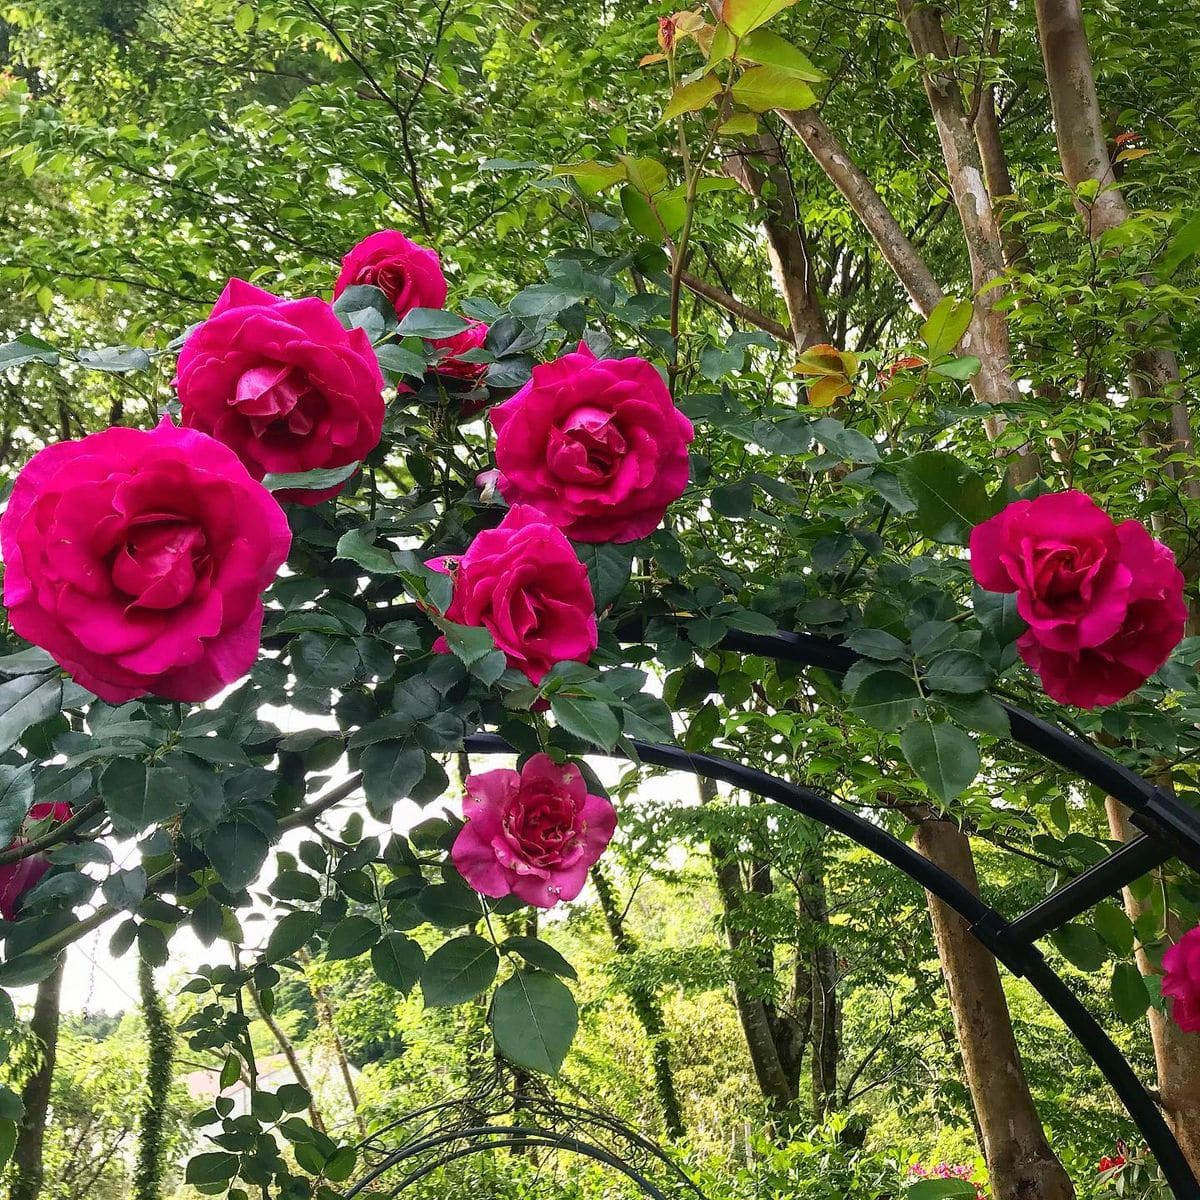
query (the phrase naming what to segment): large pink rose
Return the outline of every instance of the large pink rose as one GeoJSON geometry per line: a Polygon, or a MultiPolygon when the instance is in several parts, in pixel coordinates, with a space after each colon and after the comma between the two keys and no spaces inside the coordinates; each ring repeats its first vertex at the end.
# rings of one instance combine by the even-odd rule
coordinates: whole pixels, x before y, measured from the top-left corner
{"type": "Polygon", "coordinates": [[[248,671],[257,656],[263,613],[261,595],[288,554],[291,533],[279,505],[225,445],[197,431],[177,428],[166,419],[152,431],[117,428],[49,446],[34,456],[18,475],[0,526],[0,544],[5,562],[4,601],[14,631],[50,653],[74,679],[109,703],[120,703],[145,694],[192,702],[205,700],[248,671]]]}
{"type": "Polygon", "coordinates": [[[1016,502],[973,530],[970,543],[972,574],[985,590],[1016,594],[1018,612],[1030,626],[1016,643],[1023,660],[1040,675],[1045,690],[1056,701],[1090,708],[1114,703],[1139,687],[1160,668],[1183,636],[1187,610],[1183,598],[1184,580],[1169,549],[1151,537],[1141,524],[1130,519],[1118,525],[1084,493],[1069,491],[1016,502]]]}
{"type": "Polygon", "coordinates": [[[510,400],[492,409],[489,416],[496,432],[496,462],[501,474],[501,491],[508,503],[529,503],[539,508],[573,540],[588,542],[627,542],[649,535],[659,524],[669,504],[680,496],[688,483],[688,447],[694,436],[691,423],[674,405],[665,383],[651,364],[639,358],[597,360],[583,342],[575,352],[534,368],[532,378],[510,400]]]}
{"type": "Polygon", "coordinates": [[[599,644],[594,601],[587,572],[563,534],[538,511],[522,504],[510,509],[498,527],[478,533],[463,556],[430,560],[428,566],[453,576],[453,598],[445,616],[455,623],[487,628],[511,665],[525,673],[536,685],[558,661],[586,661],[599,644]]]}
{"type": "MultiPolygon", "coordinates": [[[[36,885],[50,869],[49,861],[43,854],[33,854],[14,862],[0,865],[0,916],[9,921],[15,920],[21,898],[36,885]]],[[[70,805],[63,803],[42,803],[34,805],[29,811],[26,820],[31,823],[49,819],[59,824],[73,815],[70,805]]],[[[28,844],[28,838],[18,835],[6,849],[16,849],[28,844]]]]}
{"type": "MultiPolygon", "coordinates": [[[[368,335],[361,329],[345,330],[328,304],[317,298],[286,300],[235,278],[229,282],[206,320],[189,337],[180,352],[175,380],[185,425],[202,430],[233,448],[257,480],[269,473],[294,473],[347,466],[361,460],[379,443],[384,416],[383,379],[368,335]]],[[[312,505],[340,491],[344,483],[324,490],[280,492],[281,498],[312,505]]]]}
{"type": "Polygon", "coordinates": [[[1200,1033],[1200,926],[1183,935],[1180,940],[1166,951],[1163,957],[1164,976],[1162,983],[1162,993],[1172,998],[1171,1016],[1182,1031],[1190,1033],[1200,1033]]]}
{"type": "Polygon", "coordinates": [[[570,763],[560,766],[544,753],[532,756],[520,771],[499,769],[467,777],[464,815],[468,820],[452,845],[452,862],[474,890],[494,899],[513,894],[527,903],[545,908],[576,897],[584,886],[589,868],[597,861],[612,838],[616,824],[616,812],[607,798],[588,793],[580,768],[570,763]]]}
{"type": "Polygon", "coordinates": [[[439,374],[446,375],[472,383],[478,382],[487,371],[488,363],[464,361],[459,356],[484,346],[489,329],[488,324],[477,320],[458,333],[449,337],[430,340],[430,345],[440,352],[439,358],[433,365],[433,370],[439,374]]]}
{"type": "Polygon", "coordinates": [[[352,285],[373,285],[385,293],[400,319],[414,308],[441,309],[446,301],[448,287],[437,252],[412,241],[399,231],[382,230],[368,236],[352,248],[344,258],[334,288],[335,298],[352,285]]]}

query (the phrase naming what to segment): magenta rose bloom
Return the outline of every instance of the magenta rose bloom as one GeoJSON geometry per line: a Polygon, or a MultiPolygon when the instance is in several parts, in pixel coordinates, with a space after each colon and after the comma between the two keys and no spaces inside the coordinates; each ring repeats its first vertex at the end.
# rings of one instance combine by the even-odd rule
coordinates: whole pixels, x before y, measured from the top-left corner
{"type": "MultiPolygon", "coordinates": [[[[343,467],[361,460],[379,443],[384,416],[383,378],[368,336],[362,329],[345,330],[327,302],[316,298],[285,300],[235,278],[229,282],[207,318],[188,338],[180,352],[175,380],[185,425],[206,432],[232,448],[257,480],[269,473],[284,474],[343,467]]],[[[345,483],[324,490],[280,492],[280,498],[312,505],[341,491],[345,483]]]]}
{"type": "Polygon", "coordinates": [[[75,680],[111,704],[148,694],[188,702],[204,701],[249,670],[257,656],[263,615],[262,594],[287,556],[291,535],[280,505],[249,473],[230,448],[198,431],[177,428],[166,418],[151,432],[118,427],[44,448],[19,473],[0,525],[0,543],[5,565],[3,604],[17,634],[48,651],[75,680]]]}
{"type": "Polygon", "coordinates": [[[446,375],[472,383],[477,383],[487,371],[488,363],[463,361],[458,356],[483,347],[489,330],[488,324],[481,321],[474,321],[465,329],[450,337],[431,340],[429,344],[440,352],[440,357],[433,365],[433,370],[442,375],[446,375]]]}
{"type": "Polygon", "coordinates": [[[1164,976],[1162,983],[1162,993],[1172,998],[1171,1015],[1181,1030],[1190,1033],[1200,1033],[1200,926],[1183,935],[1180,940],[1166,951],[1163,957],[1164,976]]]}
{"type": "Polygon", "coordinates": [[[575,764],[558,765],[544,752],[532,756],[520,771],[501,769],[468,776],[463,809],[467,822],[455,840],[451,854],[454,865],[474,890],[495,899],[513,894],[525,902],[545,909],[578,896],[590,870],[611,840],[616,826],[616,812],[607,798],[588,793],[583,776],[575,764]]]}
{"type": "Polygon", "coordinates": [[[334,285],[334,298],[353,285],[377,286],[388,297],[399,319],[415,308],[442,309],[446,300],[448,288],[437,252],[412,241],[398,231],[382,230],[368,236],[352,248],[342,260],[341,270],[334,285]]]}
{"type": "MultiPolygon", "coordinates": [[[[7,921],[14,921],[22,897],[36,885],[50,869],[50,863],[43,854],[34,854],[10,863],[0,865],[0,915],[7,921]]],[[[42,803],[34,805],[29,811],[26,820],[31,823],[49,819],[59,824],[73,815],[70,805],[63,803],[42,803]]],[[[11,850],[27,845],[29,839],[19,835],[5,848],[11,850]]]]}
{"type": "MultiPolygon", "coordinates": [[[[498,527],[478,533],[464,555],[430,560],[427,565],[453,577],[453,596],[445,617],[459,624],[487,628],[511,666],[524,672],[536,685],[558,661],[586,661],[599,644],[594,601],[586,570],[562,532],[548,522],[542,513],[524,504],[510,509],[498,527]]],[[[439,639],[436,648],[445,650],[444,639],[439,639]]]]}
{"type": "Polygon", "coordinates": [[[533,369],[532,378],[511,399],[491,410],[490,419],[496,432],[496,462],[501,474],[501,491],[508,503],[529,503],[540,509],[573,540],[587,542],[628,542],[648,535],[659,525],[668,506],[682,494],[688,482],[688,446],[695,436],[690,421],[675,407],[665,383],[650,362],[637,358],[597,360],[585,343],[577,351],[533,369]]]}
{"type": "Polygon", "coordinates": [[[1016,502],[972,530],[971,567],[976,582],[987,591],[1016,593],[1018,613],[1030,626],[1016,644],[1023,659],[1040,677],[1047,694],[1059,702],[1091,708],[1114,703],[1144,684],[1161,667],[1183,636],[1187,610],[1183,598],[1184,581],[1171,552],[1133,519],[1117,524],[1085,494],[1071,491],[1016,502]]]}

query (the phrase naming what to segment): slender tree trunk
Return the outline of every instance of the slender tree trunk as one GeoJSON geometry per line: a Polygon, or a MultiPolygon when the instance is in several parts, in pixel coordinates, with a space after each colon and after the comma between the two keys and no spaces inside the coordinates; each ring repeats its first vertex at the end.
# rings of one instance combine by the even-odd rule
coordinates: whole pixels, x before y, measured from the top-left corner
{"type": "Polygon", "coordinates": [[[248,988],[252,1002],[258,1015],[270,1031],[285,1057],[297,1083],[307,1091],[310,1097],[308,1110],[314,1128],[323,1132],[326,1127],[316,1102],[315,1092],[300,1062],[291,1039],[274,1018],[264,1007],[258,991],[251,983],[248,988]]]}
{"type": "Polygon", "coordinates": [[[139,959],[138,968],[139,993],[146,1033],[147,1057],[146,1086],[138,1121],[138,1142],[133,1194],[133,1200],[161,1200],[165,1142],[165,1130],[174,1056],[174,1034],[154,982],[153,967],[143,959],[139,959]]]}
{"type": "MultiPolygon", "coordinates": [[[[679,1139],[686,1135],[686,1129],[676,1089],[670,1060],[669,1043],[661,1005],[653,989],[641,986],[628,988],[629,999],[642,1026],[648,1043],[656,1093],[666,1133],[672,1138],[679,1139]]],[[[598,863],[591,871],[592,882],[596,889],[607,926],[618,955],[633,955],[639,946],[627,927],[611,882],[598,863]]]]}
{"type": "MultiPolygon", "coordinates": [[[[1032,1098],[1017,1045],[998,967],[992,954],[971,936],[965,921],[941,901],[931,895],[926,896],[953,1017],[995,1200],[1069,1200],[1075,1194],[1068,1176],[1050,1148],[1032,1098]]],[[[951,821],[932,818],[918,823],[914,843],[921,853],[978,893],[978,882],[968,837],[951,821]]]]}
{"type": "Polygon", "coordinates": [[[9,1200],[40,1200],[44,1180],[44,1140],[55,1065],[58,1039],[63,965],[62,961],[38,986],[30,1030],[39,1047],[40,1063],[21,1091],[24,1111],[12,1157],[12,1188],[9,1200]]]}
{"type": "MultiPolygon", "coordinates": [[[[1198,1035],[1185,1033],[1165,1014],[1153,1008],[1147,1012],[1156,1062],[1160,1101],[1164,1114],[1192,1168],[1200,1174],[1200,1048],[1198,1035]]],[[[1138,834],[1129,821],[1129,810],[1111,796],[1105,802],[1112,837],[1127,842],[1138,834]]],[[[1135,922],[1148,908],[1127,888],[1123,893],[1126,913],[1135,922]]],[[[1176,915],[1167,912],[1168,935],[1175,941],[1186,931],[1176,915]]],[[[1154,974],[1156,969],[1140,945],[1136,954],[1138,966],[1144,976],[1154,974]]]]}
{"type": "Polygon", "coordinates": [[[345,1046],[337,1029],[327,989],[314,981],[308,971],[308,955],[303,951],[296,956],[304,966],[306,979],[313,998],[319,1025],[325,1030],[334,1053],[353,1112],[356,1124],[361,1135],[365,1136],[367,1132],[365,1121],[359,1111],[359,1100],[345,1046]]]}

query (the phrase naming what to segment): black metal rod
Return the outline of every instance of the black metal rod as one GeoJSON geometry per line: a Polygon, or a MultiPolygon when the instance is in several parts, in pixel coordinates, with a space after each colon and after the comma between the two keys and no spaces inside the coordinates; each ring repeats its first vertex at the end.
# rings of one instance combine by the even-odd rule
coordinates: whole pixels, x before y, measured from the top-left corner
{"type": "MultiPolygon", "coordinates": [[[[936,865],[891,834],[816,792],[749,767],[708,755],[691,753],[675,747],[633,742],[642,761],[722,781],[756,795],[772,799],[843,834],[894,865],[956,911],[967,921],[974,936],[1004,963],[1026,977],[1084,1047],[1117,1093],[1156,1159],[1177,1200],[1200,1200],[1200,1185],[1162,1114],[1122,1053],[1031,943],[1011,936],[1011,928],[1001,914],[936,865]]],[[[465,749],[470,753],[514,753],[513,747],[496,734],[479,734],[466,738],[465,749]]]]}
{"type": "Polygon", "coordinates": [[[1085,871],[1009,924],[1011,934],[1031,942],[1035,941],[1077,917],[1101,900],[1118,892],[1121,888],[1173,857],[1173,847],[1158,838],[1143,835],[1126,844],[1099,863],[1085,871]]]}

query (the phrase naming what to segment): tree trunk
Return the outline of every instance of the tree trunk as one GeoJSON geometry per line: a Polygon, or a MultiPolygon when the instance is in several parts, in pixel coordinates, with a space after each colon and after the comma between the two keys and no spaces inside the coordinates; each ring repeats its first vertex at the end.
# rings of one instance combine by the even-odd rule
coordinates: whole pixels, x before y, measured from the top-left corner
{"type": "MultiPolygon", "coordinates": [[[[1157,1069],[1160,1101],[1164,1114],[1193,1170],[1200,1174],[1200,1037],[1184,1032],[1165,1014],[1151,1007],[1148,1016],[1157,1069]]],[[[1138,834],[1130,823],[1128,809],[1110,796],[1105,802],[1112,837],[1127,842],[1138,834]]],[[[1135,922],[1148,908],[1128,888],[1123,893],[1127,915],[1135,922]]],[[[1172,940],[1177,940],[1186,930],[1175,915],[1167,912],[1168,933],[1172,940]]],[[[1143,975],[1155,974],[1155,968],[1139,944],[1136,954],[1138,966],[1143,975]]]]}
{"type": "Polygon", "coordinates": [[[138,961],[138,979],[147,1048],[146,1086],[138,1123],[137,1159],[132,1200],[161,1200],[164,1163],[165,1127],[174,1059],[174,1036],[154,981],[153,967],[143,959],[138,961]]]}
{"type": "MultiPolygon", "coordinates": [[[[1068,1176],[1050,1148],[1031,1096],[995,958],[970,934],[966,922],[940,900],[928,894],[928,906],[951,1007],[995,1200],[1069,1200],[1075,1194],[1068,1176]]],[[[918,823],[914,843],[923,855],[978,893],[978,883],[968,838],[953,822],[931,818],[918,823]]]]}
{"type": "MultiPolygon", "coordinates": [[[[787,1125],[796,1119],[801,1067],[812,1013],[780,1012],[774,1004],[754,994],[736,979],[731,981],[734,1001],[759,1089],[773,1114],[787,1125]]],[[[759,969],[770,977],[774,977],[774,955],[769,946],[757,945],[753,935],[738,927],[737,915],[748,890],[742,878],[741,864],[733,848],[716,839],[709,842],[716,880],[723,909],[727,940],[732,951],[748,953],[757,959],[759,969]]],[[[769,867],[759,862],[751,867],[751,886],[764,895],[770,889],[769,867]]],[[[718,795],[716,782],[698,776],[697,784],[702,804],[712,804],[718,795]]],[[[793,982],[793,1000],[801,998],[806,984],[793,982]]],[[[805,954],[803,970],[811,976],[811,959],[805,954]]]]}
{"type": "Polygon", "coordinates": [[[763,172],[745,155],[733,155],[725,161],[725,172],[764,208],[762,224],[774,278],[787,310],[792,337],[797,350],[802,351],[813,344],[829,342],[829,333],[823,314],[807,242],[796,205],[793,187],[780,151],[767,135],[762,135],[759,143],[760,157],[773,195],[765,199],[763,172]]]}
{"type": "Polygon", "coordinates": [[[21,1091],[24,1110],[12,1157],[12,1187],[9,1200],[40,1200],[44,1178],[43,1156],[45,1133],[57,1051],[63,966],[61,961],[55,970],[38,985],[30,1032],[40,1047],[40,1063],[21,1091]]]}
{"type": "MultiPolygon", "coordinates": [[[[652,988],[631,986],[628,991],[630,1001],[646,1035],[657,1096],[666,1132],[671,1138],[680,1139],[686,1135],[686,1129],[675,1086],[669,1051],[669,1041],[660,1003],[652,988]]],[[[611,882],[598,863],[591,871],[591,877],[598,895],[607,926],[618,955],[632,955],[638,948],[636,940],[627,928],[611,882]]]]}
{"type": "Polygon", "coordinates": [[[830,938],[829,910],[825,883],[822,846],[818,845],[815,864],[801,882],[804,909],[815,937],[811,955],[812,977],[812,1056],[811,1077],[814,1117],[821,1119],[838,1106],[838,1071],[840,1055],[841,1006],[837,991],[838,975],[836,950],[830,938]]]}
{"type": "Polygon", "coordinates": [[[308,971],[308,952],[302,951],[296,956],[305,968],[305,977],[314,1000],[319,1025],[326,1031],[333,1049],[359,1132],[363,1137],[367,1134],[366,1124],[359,1110],[359,1100],[345,1046],[337,1029],[327,989],[314,981],[308,971]]]}

